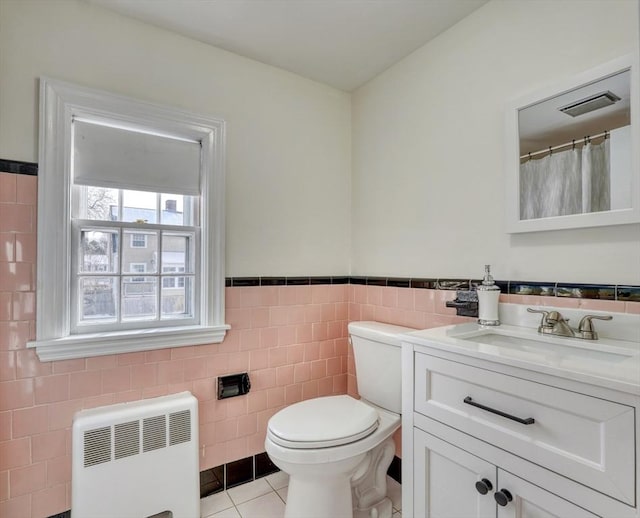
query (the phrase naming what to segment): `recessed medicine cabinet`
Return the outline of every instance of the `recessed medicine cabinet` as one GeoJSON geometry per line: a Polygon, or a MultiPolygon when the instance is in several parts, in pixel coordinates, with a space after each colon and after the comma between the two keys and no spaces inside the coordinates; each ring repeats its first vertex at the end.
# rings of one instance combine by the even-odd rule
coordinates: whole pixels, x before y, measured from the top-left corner
{"type": "Polygon", "coordinates": [[[640,222],[640,90],[638,53],[622,57],[538,90],[518,97],[508,103],[506,113],[506,188],[507,232],[514,233],[626,224],[640,222]]]}

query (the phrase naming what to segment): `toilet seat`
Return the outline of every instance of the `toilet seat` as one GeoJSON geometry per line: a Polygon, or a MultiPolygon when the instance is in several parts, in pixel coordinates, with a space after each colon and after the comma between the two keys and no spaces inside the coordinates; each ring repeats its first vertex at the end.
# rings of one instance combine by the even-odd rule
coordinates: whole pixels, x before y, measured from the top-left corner
{"type": "Polygon", "coordinates": [[[269,438],[275,443],[285,448],[302,449],[329,448],[352,443],[370,435],[379,427],[379,413],[373,408],[349,396],[342,395],[316,398],[298,403],[285,408],[273,416],[269,421],[268,430],[269,438]]]}

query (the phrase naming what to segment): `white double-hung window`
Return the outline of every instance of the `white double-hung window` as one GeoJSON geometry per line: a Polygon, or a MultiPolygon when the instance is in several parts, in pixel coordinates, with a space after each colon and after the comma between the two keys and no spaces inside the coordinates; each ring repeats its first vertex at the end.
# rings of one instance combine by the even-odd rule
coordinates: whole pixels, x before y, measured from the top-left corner
{"type": "Polygon", "coordinates": [[[38,249],[37,338],[28,345],[35,348],[42,361],[219,342],[228,328],[224,323],[224,122],[160,106],[46,79],[41,79],[38,249]]]}

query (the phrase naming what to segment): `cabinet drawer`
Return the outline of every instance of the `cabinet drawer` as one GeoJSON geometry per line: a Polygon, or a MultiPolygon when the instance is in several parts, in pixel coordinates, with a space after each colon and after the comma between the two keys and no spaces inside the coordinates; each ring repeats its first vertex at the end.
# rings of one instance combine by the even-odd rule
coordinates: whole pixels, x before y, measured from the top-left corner
{"type": "Polygon", "coordinates": [[[635,446],[634,409],[628,406],[507,375],[423,354],[415,353],[415,411],[456,428],[464,432],[631,505],[635,505],[635,446]],[[478,404],[485,408],[476,407],[469,403],[478,404]],[[514,421],[511,416],[525,422],[514,421]],[[491,413],[494,409],[502,414],[491,413]]]}

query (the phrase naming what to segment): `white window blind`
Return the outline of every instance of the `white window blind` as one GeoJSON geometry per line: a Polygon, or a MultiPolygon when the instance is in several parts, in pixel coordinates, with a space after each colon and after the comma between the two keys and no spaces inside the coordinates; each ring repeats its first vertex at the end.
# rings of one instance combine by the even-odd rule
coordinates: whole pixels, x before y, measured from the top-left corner
{"type": "Polygon", "coordinates": [[[73,180],[75,184],[156,192],[165,192],[188,195],[200,195],[200,174],[201,146],[199,142],[173,138],[136,130],[103,125],[99,123],[75,119],[73,123],[74,152],[73,157],[73,180]]]}

